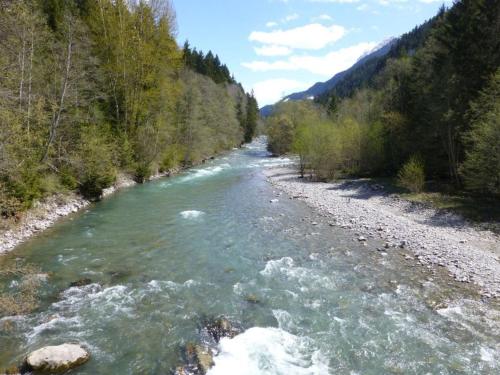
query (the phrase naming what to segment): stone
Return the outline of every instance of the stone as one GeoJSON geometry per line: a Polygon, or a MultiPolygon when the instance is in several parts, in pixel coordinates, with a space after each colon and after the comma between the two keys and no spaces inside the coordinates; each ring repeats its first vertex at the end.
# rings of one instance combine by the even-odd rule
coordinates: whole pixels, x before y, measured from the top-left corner
{"type": "Polygon", "coordinates": [[[358,239],[358,241],[362,242],[366,242],[367,240],[365,237],[361,236],[359,236],[358,239]]]}
{"type": "Polygon", "coordinates": [[[219,317],[221,318],[216,319],[205,324],[205,328],[210,337],[217,343],[224,337],[233,338],[241,332],[238,329],[234,327],[228,319],[224,317],[219,317]]]}
{"type": "Polygon", "coordinates": [[[197,364],[201,374],[206,374],[215,363],[214,364],[213,356],[210,350],[201,346],[197,345],[195,348],[195,353],[197,364]]]}
{"type": "Polygon", "coordinates": [[[70,287],[80,287],[88,285],[92,283],[92,280],[88,278],[84,278],[70,283],[69,286],[70,287]]]}
{"type": "Polygon", "coordinates": [[[27,365],[35,371],[49,373],[57,373],[64,372],[83,364],[90,359],[90,354],[81,345],[65,343],[61,345],[44,347],[29,354],[26,359],[27,365]]]}
{"type": "Polygon", "coordinates": [[[260,302],[259,298],[255,295],[254,294],[250,294],[245,297],[245,300],[249,303],[256,304],[260,303],[260,302]]]}
{"type": "Polygon", "coordinates": [[[280,201],[277,199],[272,199],[271,198],[270,203],[277,203],[280,201]]]}

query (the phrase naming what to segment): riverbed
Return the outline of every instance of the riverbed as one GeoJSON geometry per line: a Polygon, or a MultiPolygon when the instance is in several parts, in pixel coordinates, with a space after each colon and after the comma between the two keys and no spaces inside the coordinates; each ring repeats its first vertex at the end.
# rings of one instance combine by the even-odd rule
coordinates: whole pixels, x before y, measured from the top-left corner
{"type": "MultiPolygon", "coordinates": [[[[475,288],[455,282],[444,273],[410,265],[403,250],[390,252],[373,251],[384,244],[374,239],[368,244],[361,242],[351,230],[334,225],[303,202],[291,199],[268,183],[263,172],[268,167],[290,165],[294,161],[286,158],[270,158],[261,139],[248,146],[177,176],[124,190],[82,212],[74,214],[16,249],[2,259],[37,264],[49,277],[43,282],[40,309],[26,316],[0,319],[0,369],[21,361],[27,353],[46,345],[76,342],[83,344],[91,352],[91,360],[70,373],[77,374],[169,374],[182,364],[182,351],[186,344],[199,341],[201,321],[223,315],[240,326],[244,332],[234,338],[221,340],[210,375],[244,374],[491,374],[499,372],[500,311],[495,302],[482,300],[475,288]],[[69,288],[70,282],[90,278],[90,285],[69,288]]],[[[7,283],[1,288],[15,291],[16,283],[7,283]]]]}

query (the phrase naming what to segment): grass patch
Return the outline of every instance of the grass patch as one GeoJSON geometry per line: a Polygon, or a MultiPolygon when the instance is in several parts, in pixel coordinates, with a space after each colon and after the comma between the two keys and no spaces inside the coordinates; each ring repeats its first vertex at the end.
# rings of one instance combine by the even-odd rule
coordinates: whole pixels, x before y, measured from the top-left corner
{"type": "Polygon", "coordinates": [[[500,234],[500,203],[499,199],[491,196],[481,196],[454,189],[453,186],[444,182],[433,182],[427,183],[426,189],[427,191],[419,193],[411,193],[406,190],[399,187],[396,180],[389,178],[377,178],[372,181],[383,186],[385,191],[398,196],[403,199],[425,205],[429,207],[458,214],[484,228],[500,234]]]}

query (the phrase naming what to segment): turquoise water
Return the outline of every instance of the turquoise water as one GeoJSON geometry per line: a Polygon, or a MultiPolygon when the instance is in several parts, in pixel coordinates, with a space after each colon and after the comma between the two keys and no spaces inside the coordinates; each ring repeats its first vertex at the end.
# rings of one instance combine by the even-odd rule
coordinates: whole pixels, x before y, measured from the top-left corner
{"type": "Polygon", "coordinates": [[[125,190],[64,221],[37,238],[15,250],[9,257],[36,264],[51,275],[43,286],[41,307],[33,314],[18,318],[4,318],[0,322],[12,321],[13,328],[0,330],[0,368],[21,361],[26,353],[42,346],[67,342],[80,342],[90,349],[92,359],[72,374],[169,374],[182,363],[181,354],[186,343],[199,341],[200,324],[204,319],[224,315],[242,327],[245,331],[233,339],[223,339],[210,375],[245,374],[491,374],[500,372],[499,360],[500,314],[497,306],[479,301],[474,291],[411,264],[399,253],[382,254],[374,250],[380,244],[374,241],[365,246],[355,241],[355,233],[329,226],[327,219],[317,215],[302,203],[277,194],[261,172],[265,166],[291,163],[288,159],[269,159],[263,142],[256,143],[181,175],[125,190]],[[89,277],[93,284],[68,289],[69,282],[89,277]],[[258,303],[247,302],[248,296],[257,297],[258,303]]]}

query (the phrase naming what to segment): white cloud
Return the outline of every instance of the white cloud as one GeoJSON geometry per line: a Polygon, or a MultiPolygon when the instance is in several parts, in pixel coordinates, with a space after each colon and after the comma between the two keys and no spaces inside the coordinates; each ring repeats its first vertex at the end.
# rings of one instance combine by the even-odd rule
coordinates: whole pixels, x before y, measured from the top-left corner
{"type": "Polygon", "coordinates": [[[262,56],[286,56],[291,54],[293,50],[287,47],[283,46],[269,45],[271,46],[255,47],[254,49],[257,55],[262,56]]]}
{"type": "Polygon", "coordinates": [[[288,15],[281,21],[285,23],[288,22],[295,20],[299,18],[299,15],[296,13],[288,15]]]}
{"type": "Polygon", "coordinates": [[[315,23],[287,30],[275,30],[268,32],[255,31],[250,34],[249,41],[259,42],[263,44],[283,46],[295,49],[320,50],[328,45],[337,41],[343,37],[346,33],[346,29],[338,25],[324,26],[318,23],[315,23]]]}
{"type": "Polygon", "coordinates": [[[285,96],[295,91],[299,91],[307,88],[311,85],[305,82],[301,82],[296,80],[278,78],[259,82],[254,85],[253,88],[254,93],[261,107],[265,105],[271,104],[275,103],[281,99],[285,96]]]}
{"type": "Polygon", "coordinates": [[[335,51],[329,53],[323,56],[299,55],[294,55],[285,60],[280,60],[272,62],[262,61],[256,61],[243,63],[242,65],[250,70],[258,72],[275,71],[293,71],[304,70],[308,72],[326,77],[330,77],[350,67],[364,54],[374,49],[378,43],[370,42],[365,42],[335,51]]]}
{"type": "Polygon", "coordinates": [[[318,15],[317,19],[322,20],[332,20],[332,17],[327,14],[323,14],[319,16],[318,15]]]}
{"type": "Polygon", "coordinates": [[[266,27],[273,28],[271,27],[276,27],[280,23],[284,24],[298,19],[300,16],[296,13],[292,13],[294,14],[290,14],[278,21],[280,22],[270,21],[266,23],[266,27]]]}

